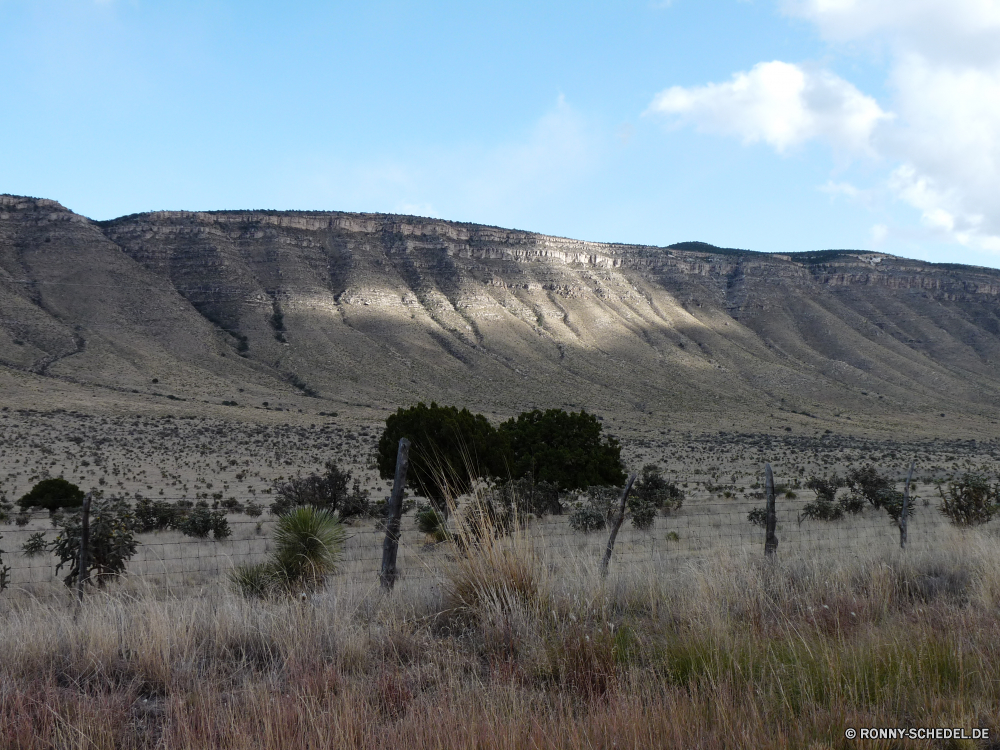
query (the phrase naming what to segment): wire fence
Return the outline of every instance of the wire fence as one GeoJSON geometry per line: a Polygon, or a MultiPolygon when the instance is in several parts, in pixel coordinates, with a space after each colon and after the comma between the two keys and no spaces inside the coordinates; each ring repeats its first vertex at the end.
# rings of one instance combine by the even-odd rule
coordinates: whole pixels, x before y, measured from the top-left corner
{"type": "MultiPolygon", "coordinates": [[[[635,565],[672,568],[732,549],[758,549],[763,556],[765,529],[747,519],[750,511],[763,505],[763,501],[751,496],[722,498],[700,485],[689,490],[683,507],[657,516],[651,529],[639,530],[626,521],[617,538],[611,564],[612,570],[635,565]]],[[[255,519],[235,512],[227,517],[231,535],[226,539],[194,538],[173,530],[137,534],[138,548],[126,565],[126,579],[169,593],[208,593],[227,583],[229,572],[237,565],[264,562],[273,549],[274,516],[267,513],[255,519]]],[[[776,503],[778,558],[788,560],[830,553],[853,555],[900,548],[899,528],[884,510],[872,508],[830,522],[801,517],[805,500],[779,497],[776,503]]],[[[0,525],[0,547],[10,575],[6,596],[37,596],[65,593],[64,579],[70,566],[57,571],[58,559],[49,551],[30,557],[22,551],[30,536],[42,531],[50,540],[56,534],[45,512],[34,514],[29,523],[19,526],[8,521],[0,525]]],[[[539,560],[555,573],[571,566],[598,564],[608,543],[608,529],[583,532],[572,527],[569,513],[530,519],[522,529],[539,560]]],[[[443,580],[460,551],[452,542],[434,543],[415,526],[412,512],[403,517],[397,563],[398,587],[443,580]]],[[[343,584],[372,585],[378,581],[385,531],[379,519],[365,518],[350,522],[341,562],[332,579],[343,584]]],[[[907,550],[933,550],[961,540],[961,533],[937,510],[936,503],[917,497],[908,526],[907,550]]],[[[989,533],[1000,534],[1000,520],[983,525],[989,533]]]]}

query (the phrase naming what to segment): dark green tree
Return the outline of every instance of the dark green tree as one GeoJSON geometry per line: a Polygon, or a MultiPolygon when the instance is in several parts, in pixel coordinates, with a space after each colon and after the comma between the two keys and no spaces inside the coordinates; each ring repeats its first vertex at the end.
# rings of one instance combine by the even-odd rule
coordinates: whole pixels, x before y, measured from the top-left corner
{"type": "Polygon", "coordinates": [[[51,513],[62,508],[74,508],[82,506],[85,493],[77,486],[60,477],[43,480],[39,482],[16,502],[23,511],[35,507],[39,507],[47,510],[51,513]]]}
{"type": "Polygon", "coordinates": [[[615,438],[608,436],[602,438],[602,425],[596,417],[584,411],[568,413],[560,409],[528,411],[502,424],[499,430],[509,451],[510,473],[515,478],[532,474],[537,482],[552,482],[562,491],[578,490],[591,486],[623,486],[627,477],[620,457],[621,447],[615,438]]]}
{"type": "Polygon", "coordinates": [[[401,408],[387,418],[386,427],[378,443],[377,464],[382,479],[393,479],[399,439],[406,437],[411,441],[410,462],[407,478],[407,485],[431,501],[439,511],[447,513],[446,498],[453,498],[468,493],[476,479],[483,477],[498,478],[506,475],[505,451],[500,435],[484,416],[451,406],[439,406],[433,402],[428,406],[421,402],[407,409],[401,408]]]}

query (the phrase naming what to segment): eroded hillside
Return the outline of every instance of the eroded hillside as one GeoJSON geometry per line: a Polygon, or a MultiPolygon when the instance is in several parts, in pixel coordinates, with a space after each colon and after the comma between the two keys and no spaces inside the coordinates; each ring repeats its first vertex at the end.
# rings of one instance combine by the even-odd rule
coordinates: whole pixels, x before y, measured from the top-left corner
{"type": "Polygon", "coordinates": [[[1000,393],[1000,271],[935,265],[872,253],[845,251],[778,255],[723,250],[693,243],[664,248],[589,243],[503,229],[404,216],[306,212],[159,212],[94,223],[51,201],[3,196],[0,201],[0,378],[11,397],[113,403],[138,401],[150,407],[244,409],[320,410],[384,412],[420,399],[456,403],[501,416],[534,406],[585,407],[624,421],[715,429],[890,430],[995,432],[1000,393]]]}

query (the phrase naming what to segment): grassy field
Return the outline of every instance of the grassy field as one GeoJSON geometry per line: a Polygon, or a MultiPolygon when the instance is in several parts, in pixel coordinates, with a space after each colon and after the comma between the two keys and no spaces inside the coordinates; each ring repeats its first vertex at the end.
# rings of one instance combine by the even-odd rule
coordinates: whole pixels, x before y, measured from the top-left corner
{"type": "MultiPolygon", "coordinates": [[[[985,743],[846,740],[845,729],[867,727],[959,727],[1000,732],[1000,542],[994,530],[940,533],[935,548],[896,550],[890,545],[864,544],[845,551],[828,546],[766,562],[758,544],[719,544],[707,554],[686,552],[642,560],[616,559],[606,580],[597,571],[602,533],[559,547],[542,526],[464,556],[436,547],[437,575],[403,579],[391,596],[349,575],[334,576],[327,589],[311,597],[255,602],[243,600],[217,584],[211,596],[167,596],[136,578],[107,593],[91,595],[78,610],[69,599],[5,599],[0,620],[0,748],[341,748],[985,747],[985,743]]],[[[640,531],[622,535],[623,556],[640,531]]]]}

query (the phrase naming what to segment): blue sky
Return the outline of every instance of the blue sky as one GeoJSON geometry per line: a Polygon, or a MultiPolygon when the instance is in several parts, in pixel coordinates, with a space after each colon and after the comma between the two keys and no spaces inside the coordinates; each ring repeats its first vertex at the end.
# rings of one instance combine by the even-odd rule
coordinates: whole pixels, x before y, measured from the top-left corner
{"type": "Polygon", "coordinates": [[[690,239],[769,252],[862,247],[927,260],[1000,266],[1000,61],[1000,2],[993,0],[712,0],[487,3],[370,0],[366,3],[133,0],[0,0],[0,192],[48,197],[96,220],[147,210],[274,208],[412,213],[523,229],[583,239],[664,245],[690,239]]]}

